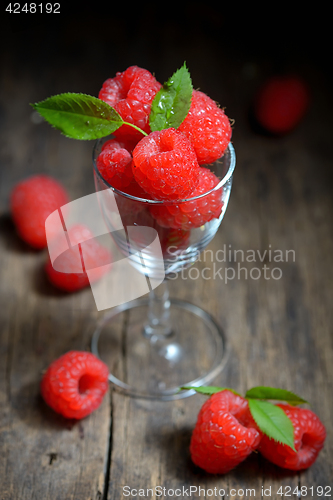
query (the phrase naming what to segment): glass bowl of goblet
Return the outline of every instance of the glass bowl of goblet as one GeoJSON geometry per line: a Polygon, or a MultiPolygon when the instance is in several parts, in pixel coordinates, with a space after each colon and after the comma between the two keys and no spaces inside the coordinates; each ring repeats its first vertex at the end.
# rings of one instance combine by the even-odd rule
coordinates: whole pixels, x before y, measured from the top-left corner
{"type": "Polygon", "coordinates": [[[190,302],[169,297],[169,281],[180,271],[191,266],[214,237],[226,212],[231,190],[236,160],[234,148],[231,142],[221,158],[209,165],[201,166],[212,171],[219,180],[213,188],[199,195],[172,202],[154,200],[144,196],[138,197],[119,190],[103,178],[97,166],[97,159],[105,141],[109,138],[96,141],[93,152],[94,179],[101,215],[122,257],[121,271],[112,277],[112,293],[117,295],[116,304],[99,321],[92,335],[92,352],[103,360],[109,363],[110,371],[109,380],[121,391],[134,396],[170,400],[194,395],[194,390],[179,390],[185,386],[198,386],[210,383],[222,370],[227,360],[228,344],[224,332],[216,320],[204,308],[190,302]],[[198,217],[190,216],[195,209],[198,217]]]}

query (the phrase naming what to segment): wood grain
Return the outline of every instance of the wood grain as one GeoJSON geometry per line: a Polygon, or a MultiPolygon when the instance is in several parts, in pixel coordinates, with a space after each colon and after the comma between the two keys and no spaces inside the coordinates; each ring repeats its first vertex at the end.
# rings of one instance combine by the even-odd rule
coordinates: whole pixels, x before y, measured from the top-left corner
{"type": "MultiPolygon", "coordinates": [[[[166,488],[165,498],[172,498],[171,490],[181,489],[184,499],[192,486],[191,498],[209,498],[211,489],[223,490],[232,498],[281,499],[278,487],[327,486],[332,484],[332,382],[333,378],[332,317],[333,242],[332,233],[332,105],[329,81],[321,68],[291,58],[289,64],[307,75],[313,91],[312,105],[304,121],[288,136],[276,138],[266,136],[253,128],[248,114],[253,93],[260,80],[276,67],[270,58],[231,50],[231,45],[221,46],[217,36],[208,36],[202,31],[191,39],[179,38],[145,52],[148,43],[144,34],[137,43],[130,37],[124,41],[121,54],[115,50],[106,69],[104,56],[110,41],[95,27],[93,31],[101,55],[84,45],[82,49],[70,29],[63,31],[61,40],[48,41],[53,60],[46,58],[40,66],[31,54],[25,59],[18,49],[25,34],[19,31],[10,34],[14,49],[4,54],[1,79],[0,124],[0,298],[0,500],[52,499],[71,500],[112,500],[124,497],[125,485],[136,491],[128,498],[140,498],[140,489],[166,488]],[[39,123],[28,104],[63,91],[79,91],[96,94],[102,80],[133,63],[133,57],[165,79],[186,59],[193,81],[227,108],[230,117],[236,119],[232,138],[236,151],[237,163],[229,206],[218,233],[195,266],[200,272],[208,267],[204,278],[192,280],[189,270],[170,283],[171,295],[200,305],[216,318],[226,332],[231,348],[230,361],[213,385],[230,386],[242,393],[254,385],[268,385],[290,389],[309,401],[327,429],[325,448],[311,469],[298,473],[282,470],[255,454],[226,476],[211,476],[193,466],[189,454],[190,437],[199,410],[206,397],[198,395],[174,402],[147,401],[122,395],[112,388],[99,409],[81,422],[67,421],[50,410],[41,399],[38,389],[41,375],[51,361],[69,349],[89,349],[92,331],[96,322],[105,313],[97,312],[91,291],[87,289],[77,294],[67,295],[56,290],[47,282],[43,269],[46,253],[31,250],[17,237],[8,209],[10,192],[17,181],[33,173],[43,172],[54,176],[64,184],[73,200],[94,191],[91,161],[91,144],[66,139],[44,123],[39,123]],[[253,250],[257,256],[254,262],[245,259],[253,250]],[[284,259],[273,261],[278,250],[284,259]],[[220,257],[226,247],[226,260],[220,257]]],[[[125,349],[116,360],[115,369],[121,374],[128,368],[125,349]]],[[[115,323],[115,331],[124,336],[128,319],[121,317],[115,323]]],[[[35,38],[30,43],[40,55],[44,53],[36,29],[35,38]]],[[[77,34],[84,41],[85,25],[76,21],[77,34]]],[[[153,489],[146,497],[160,498],[153,489]]],[[[118,30],[123,26],[119,17],[118,30]]]]}

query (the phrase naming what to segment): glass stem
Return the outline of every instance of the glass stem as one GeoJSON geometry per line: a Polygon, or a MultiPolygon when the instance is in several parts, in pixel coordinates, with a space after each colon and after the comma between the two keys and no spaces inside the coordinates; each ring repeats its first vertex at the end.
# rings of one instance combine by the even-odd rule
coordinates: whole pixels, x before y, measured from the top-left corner
{"type": "Polygon", "coordinates": [[[172,334],[172,329],[170,319],[170,304],[168,284],[167,280],[165,280],[155,289],[150,291],[149,298],[148,315],[147,322],[144,327],[144,335],[153,342],[160,340],[172,334]]]}

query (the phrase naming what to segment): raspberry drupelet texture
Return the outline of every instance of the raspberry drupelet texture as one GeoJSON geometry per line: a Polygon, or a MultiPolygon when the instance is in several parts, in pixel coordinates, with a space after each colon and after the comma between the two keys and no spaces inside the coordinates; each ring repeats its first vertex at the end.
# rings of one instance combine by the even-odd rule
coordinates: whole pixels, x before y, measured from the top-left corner
{"type": "Polygon", "coordinates": [[[207,472],[215,474],[223,474],[229,472],[246,458],[258,447],[260,440],[260,434],[256,429],[249,410],[247,401],[228,390],[224,390],[211,396],[203,405],[199,413],[196,425],[192,434],[190,446],[191,457],[194,463],[207,472]]]}
{"type": "MultiPolygon", "coordinates": [[[[220,216],[223,204],[222,197],[223,188],[219,188],[211,193],[198,199],[177,204],[154,205],[150,207],[150,211],[160,226],[178,229],[182,229],[187,231],[193,228],[200,227],[211,220],[220,216]]],[[[200,167],[198,177],[199,181],[198,185],[192,193],[191,197],[199,196],[213,189],[219,182],[219,180],[212,171],[204,167],[200,167]]]]}
{"type": "Polygon", "coordinates": [[[151,197],[139,186],[134,177],[132,167],[133,165],[133,160],[132,153],[135,146],[136,142],[125,140],[110,139],[104,143],[100,153],[97,158],[96,164],[99,171],[105,181],[113,187],[132,196],[146,199],[151,197]]]}
{"type": "Polygon", "coordinates": [[[18,183],[14,188],[11,194],[10,203],[11,214],[19,236],[28,244],[37,249],[44,249],[47,245],[45,226],[45,222],[48,216],[55,210],[68,203],[69,199],[65,190],[61,184],[51,177],[44,175],[34,175],[18,183]]]}
{"type": "Polygon", "coordinates": [[[273,463],[283,468],[291,470],[301,470],[310,467],[316,459],[320,451],[323,447],[326,436],[326,431],[324,426],[316,415],[310,410],[292,406],[288,404],[277,404],[283,410],[293,423],[294,431],[294,445],[296,452],[286,445],[281,444],[271,439],[267,436],[263,435],[258,449],[264,457],[273,463]]]}
{"type": "Polygon", "coordinates": [[[119,141],[115,139],[112,139],[105,142],[97,159],[97,167],[103,178],[110,184],[117,189],[122,190],[130,184],[133,179],[132,164],[133,159],[131,153],[133,149],[134,145],[125,141],[119,141]]]}
{"type": "Polygon", "coordinates": [[[108,388],[108,376],[109,372],[108,368],[104,363],[91,353],[82,351],[69,351],[50,364],[41,381],[41,393],[44,400],[53,410],[67,418],[76,419],[82,419],[91,413],[99,407],[108,388]]]}
{"type": "Polygon", "coordinates": [[[156,200],[168,201],[184,199],[191,194],[198,184],[198,176],[200,169],[195,153],[188,139],[180,132],[173,128],[170,128],[159,131],[155,131],[142,139],[136,146],[133,152],[133,170],[134,176],[139,185],[156,200]]]}
{"type": "Polygon", "coordinates": [[[204,92],[193,90],[191,106],[187,116],[178,128],[190,141],[193,146],[197,156],[199,164],[208,164],[213,162],[222,156],[230,141],[232,133],[231,125],[229,119],[222,109],[208,96],[204,92]]]}
{"type": "MultiPolygon", "coordinates": [[[[161,85],[148,70],[135,66],[131,66],[123,72],[118,72],[114,78],[110,78],[105,81],[99,93],[98,97],[109,104],[116,109],[124,121],[131,123],[148,133],[150,132],[149,121],[149,116],[152,102],[161,85]]],[[[127,125],[123,125],[113,133],[118,138],[130,138],[140,140],[142,136],[140,132],[127,125]]]]}
{"type": "MultiPolygon", "coordinates": [[[[68,235],[72,246],[58,256],[53,265],[48,257],[45,267],[46,274],[50,282],[58,289],[68,292],[73,292],[79,290],[100,279],[112,268],[112,256],[109,250],[98,242],[93,236],[92,232],[87,226],[78,224],[71,227],[68,231],[68,235]],[[90,271],[88,277],[87,271],[90,271]]],[[[62,241],[60,238],[59,243],[62,252],[62,241]]],[[[57,240],[53,244],[56,249],[57,240]]]]}

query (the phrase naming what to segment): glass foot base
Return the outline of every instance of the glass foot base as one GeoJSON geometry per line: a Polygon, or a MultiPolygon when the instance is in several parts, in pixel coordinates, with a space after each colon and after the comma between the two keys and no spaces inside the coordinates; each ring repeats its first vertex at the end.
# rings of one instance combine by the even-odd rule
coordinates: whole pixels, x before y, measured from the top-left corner
{"type": "Polygon", "coordinates": [[[225,365],[228,355],[226,339],[223,331],[210,314],[193,304],[176,299],[171,299],[171,313],[172,333],[167,336],[154,336],[147,338],[144,334],[144,326],[147,320],[148,308],[148,299],[138,299],[113,309],[102,318],[93,334],[91,347],[93,353],[106,363],[110,370],[109,380],[121,391],[133,396],[153,399],[168,400],[180,399],[195,394],[194,390],[179,391],[180,386],[194,386],[207,385],[218,375],[225,365]]]}

